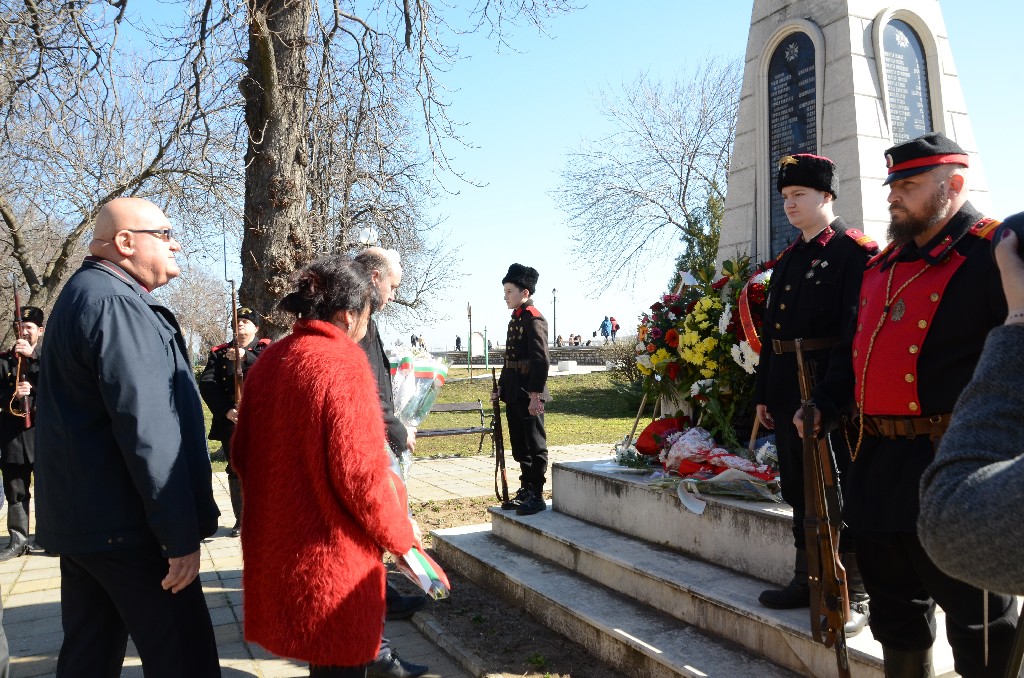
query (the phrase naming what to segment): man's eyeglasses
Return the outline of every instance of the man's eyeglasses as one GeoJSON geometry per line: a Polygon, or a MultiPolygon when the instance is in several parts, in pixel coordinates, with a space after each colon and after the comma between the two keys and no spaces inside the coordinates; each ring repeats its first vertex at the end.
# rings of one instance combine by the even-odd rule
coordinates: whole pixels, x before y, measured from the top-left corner
{"type": "Polygon", "coordinates": [[[135,233],[145,233],[153,235],[168,243],[173,237],[172,232],[173,228],[167,228],[165,229],[122,229],[122,230],[135,233]]]}

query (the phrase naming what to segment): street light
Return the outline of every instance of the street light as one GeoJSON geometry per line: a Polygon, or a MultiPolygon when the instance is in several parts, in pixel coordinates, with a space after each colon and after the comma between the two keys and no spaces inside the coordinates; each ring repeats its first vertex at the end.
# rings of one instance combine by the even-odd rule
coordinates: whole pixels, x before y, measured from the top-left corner
{"type": "Polygon", "coordinates": [[[553,312],[553,336],[552,343],[557,345],[557,339],[558,335],[557,330],[557,300],[556,296],[557,292],[557,289],[553,288],[552,291],[553,300],[552,304],[553,312]]]}

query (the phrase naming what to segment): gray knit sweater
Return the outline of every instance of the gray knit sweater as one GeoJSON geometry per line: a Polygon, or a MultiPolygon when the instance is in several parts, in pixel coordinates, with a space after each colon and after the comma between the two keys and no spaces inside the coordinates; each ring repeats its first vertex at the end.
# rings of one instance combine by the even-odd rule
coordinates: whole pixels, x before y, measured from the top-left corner
{"type": "Polygon", "coordinates": [[[954,577],[981,588],[1008,594],[1024,594],[1024,396],[1024,324],[995,327],[988,336],[981,358],[971,381],[961,394],[954,411],[951,426],[943,438],[934,460],[922,477],[918,530],[923,546],[939,568],[954,577]]]}

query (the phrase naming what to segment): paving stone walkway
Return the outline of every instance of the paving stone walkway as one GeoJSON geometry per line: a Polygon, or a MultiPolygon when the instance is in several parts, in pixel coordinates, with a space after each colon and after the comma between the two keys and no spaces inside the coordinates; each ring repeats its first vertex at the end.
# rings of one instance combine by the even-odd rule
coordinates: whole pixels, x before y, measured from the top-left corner
{"type": "MultiPolygon", "coordinates": [[[[251,676],[272,678],[309,675],[305,663],[273,656],[257,645],[244,642],[242,629],[243,607],[241,582],[242,560],[239,540],[228,537],[228,528],[233,522],[225,473],[215,473],[214,482],[215,497],[222,512],[220,531],[201,545],[201,579],[215,629],[224,678],[251,676]]],[[[9,639],[13,678],[53,676],[63,635],[61,627],[59,559],[37,552],[0,564],[0,590],[3,602],[3,625],[9,639]]],[[[427,678],[466,678],[477,673],[472,656],[460,650],[458,640],[440,637],[428,614],[419,613],[410,621],[388,622],[385,632],[403,659],[431,666],[427,678]]],[[[416,461],[408,488],[412,502],[492,495],[494,464],[492,456],[416,461]]],[[[609,457],[611,445],[581,445],[550,448],[551,463],[609,457]]],[[[143,676],[136,650],[130,643],[122,676],[135,678],[143,676]]],[[[6,511],[0,512],[0,526],[6,526],[6,511]]],[[[6,543],[6,534],[2,534],[0,543],[6,543]]]]}

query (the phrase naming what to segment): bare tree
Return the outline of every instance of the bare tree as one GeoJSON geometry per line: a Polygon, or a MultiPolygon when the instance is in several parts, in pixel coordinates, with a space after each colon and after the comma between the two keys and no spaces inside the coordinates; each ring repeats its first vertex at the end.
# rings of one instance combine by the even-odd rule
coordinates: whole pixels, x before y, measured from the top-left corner
{"type": "MultiPolygon", "coordinates": [[[[18,275],[29,291],[26,303],[48,308],[88,244],[85,239],[104,203],[121,196],[138,196],[153,199],[178,219],[176,236],[186,244],[214,210],[228,209],[241,184],[236,172],[232,182],[232,112],[240,100],[229,68],[212,69],[202,64],[195,47],[178,39],[151,44],[145,56],[117,41],[127,2],[89,1],[65,3],[27,1],[11,5],[0,28],[11,49],[2,53],[2,136],[6,160],[0,168],[0,245],[12,254],[18,275]]],[[[224,51],[225,46],[207,43],[202,49],[224,51]]]]}
{"type": "Polygon", "coordinates": [[[569,155],[557,199],[570,224],[579,262],[594,272],[593,281],[601,290],[608,289],[618,277],[634,274],[648,253],[674,248],[681,239],[684,252],[692,250],[698,260],[717,250],[718,220],[710,219],[709,205],[723,202],[742,79],[741,64],[710,57],[689,79],[665,85],[642,75],[617,94],[602,93],[599,103],[611,129],[604,138],[589,140],[569,155]]]}
{"type": "MultiPolygon", "coordinates": [[[[445,279],[436,264],[451,258],[425,256],[437,248],[424,237],[422,167],[429,160],[431,169],[451,170],[444,142],[459,139],[436,78],[459,53],[439,37],[452,30],[429,0],[346,2],[323,5],[306,0],[247,0],[249,47],[242,89],[246,102],[247,145],[242,300],[255,307],[271,310],[285,293],[290,275],[317,252],[315,232],[325,236],[318,251],[344,250],[360,227],[371,224],[381,233],[384,244],[395,244],[408,262],[420,257],[418,291],[429,289],[421,283],[445,279]],[[417,136],[425,140],[429,157],[421,159],[404,144],[417,136]],[[409,134],[411,104],[420,108],[419,134],[409,134]]],[[[526,20],[540,26],[548,15],[571,8],[566,0],[482,0],[468,13],[474,29],[484,26],[499,34],[505,21],[526,20]]],[[[285,319],[272,316],[267,332],[272,336],[285,331],[285,319]]],[[[412,309],[419,304],[415,297],[407,302],[412,309]]]]}

